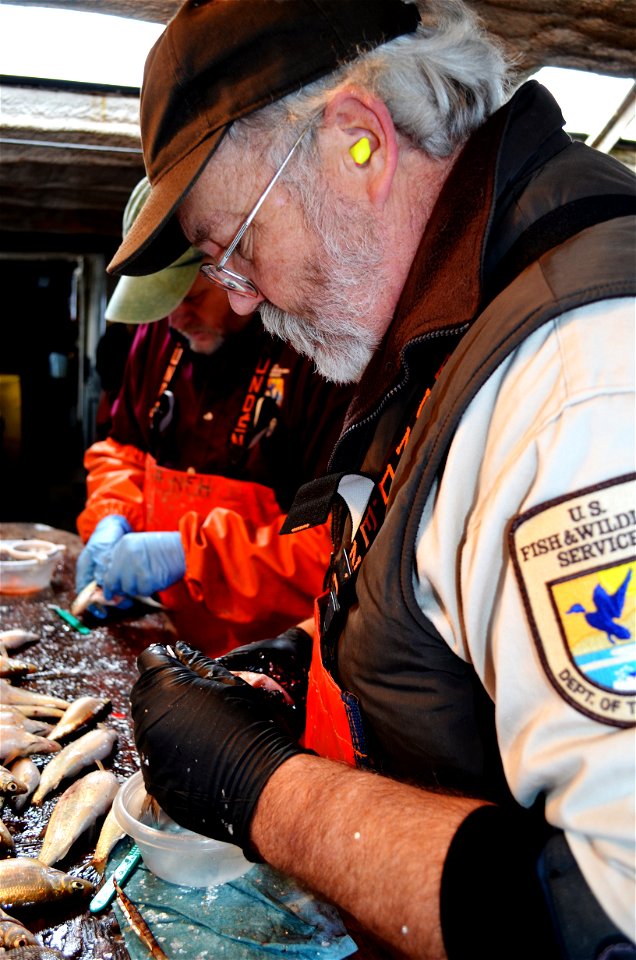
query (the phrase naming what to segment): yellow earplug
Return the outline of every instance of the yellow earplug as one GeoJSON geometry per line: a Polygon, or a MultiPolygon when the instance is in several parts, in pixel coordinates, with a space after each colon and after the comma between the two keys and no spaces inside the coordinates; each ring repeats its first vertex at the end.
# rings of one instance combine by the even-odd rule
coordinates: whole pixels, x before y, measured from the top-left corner
{"type": "Polygon", "coordinates": [[[371,149],[369,139],[365,136],[360,139],[351,147],[349,151],[354,161],[358,165],[364,165],[369,159],[371,155],[371,149]]]}

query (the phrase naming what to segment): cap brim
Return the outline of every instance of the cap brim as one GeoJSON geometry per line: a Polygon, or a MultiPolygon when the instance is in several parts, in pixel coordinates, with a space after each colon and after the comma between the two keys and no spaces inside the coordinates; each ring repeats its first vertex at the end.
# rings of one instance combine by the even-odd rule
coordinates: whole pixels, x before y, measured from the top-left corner
{"type": "Polygon", "coordinates": [[[175,214],[210,158],[218,147],[227,129],[223,127],[212,134],[151,186],[149,196],[107,268],[109,273],[138,277],[157,272],[170,265],[186,251],[190,244],[181,229],[175,214]]]}
{"type": "Polygon", "coordinates": [[[180,266],[173,266],[150,276],[121,277],[107,306],[105,313],[106,320],[133,324],[149,323],[164,318],[173,312],[187,295],[197,277],[201,261],[197,260],[180,266]]]}

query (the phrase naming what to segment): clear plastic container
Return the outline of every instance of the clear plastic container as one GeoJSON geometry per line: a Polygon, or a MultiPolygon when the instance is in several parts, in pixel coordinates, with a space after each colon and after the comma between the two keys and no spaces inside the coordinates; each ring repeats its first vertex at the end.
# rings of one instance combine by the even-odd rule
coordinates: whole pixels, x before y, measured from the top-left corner
{"type": "Polygon", "coordinates": [[[239,877],[252,867],[238,846],[208,838],[180,827],[162,811],[159,829],[142,821],[142,810],[147,797],[141,772],[136,772],[122,785],[114,801],[114,814],[121,828],[136,842],[146,866],[157,876],[170,883],[193,887],[207,887],[216,886],[239,877]]]}
{"type": "Polygon", "coordinates": [[[60,554],[65,550],[65,546],[38,539],[30,539],[14,540],[0,540],[0,593],[9,594],[23,594],[35,592],[47,588],[50,584],[53,571],[60,554]]]}

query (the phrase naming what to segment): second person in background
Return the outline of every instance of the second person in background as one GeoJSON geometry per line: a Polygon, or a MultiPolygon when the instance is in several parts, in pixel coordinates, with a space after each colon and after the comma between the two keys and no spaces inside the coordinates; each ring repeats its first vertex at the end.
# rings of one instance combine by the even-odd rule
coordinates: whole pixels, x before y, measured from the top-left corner
{"type": "MultiPolygon", "coordinates": [[[[141,324],[133,343],[108,437],[93,444],[85,454],[88,502],[78,518],[78,531],[87,544],[78,561],[77,590],[96,579],[107,597],[159,594],[180,637],[214,656],[241,644],[277,633],[311,615],[313,597],[320,592],[330,553],[330,537],[326,525],[288,538],[277,535],[297,487],[325,470],[348,404],[349,390],[326,383],[293,349],[265,332],[258,317],[239,316],[230,309],[226,295],[199,274],[201,255],[192,248],[170,267],[149,277],[121,278],[107,309],[107,319],[141,324]]],[[[149,191],[146,178],[131,193],[124,216],[124,235],[128,232],[149,191]]]]}

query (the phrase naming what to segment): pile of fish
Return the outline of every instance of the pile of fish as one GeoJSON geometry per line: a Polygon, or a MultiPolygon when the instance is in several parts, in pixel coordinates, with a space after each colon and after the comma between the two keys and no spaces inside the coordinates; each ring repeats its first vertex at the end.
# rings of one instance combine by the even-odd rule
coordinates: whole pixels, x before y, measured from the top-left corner
{"type": "Polygon", "coordinates": [[[30,690],[11,681],[26,679],[36,669],[23,660],[24,669],[14,667],[13,651],[39,639],[27,631],[9,630],[0,633],[0,956],[7,950],[9,960],[47,960],[63,955],[38,943],[34,935],[13,913],[30,912],[56,902],[71,907],[75,901],[83,903],[96,887],[92,882],[65,872],[53,866],[65,858],[78,838],[93,825],[103,820],[92,863],[98,873],[103,873],[110,852],[124,834],[112,814],[112,803],[119,789],[119,783],[114,773],[104,768],[102,762],[112,755],[117,743],[116,732],[103,723],[112,707],[108,699],[85,695],[71,702],[30,690]],[[29,805],[40,806],[60,785],[64,788],[55,802],[46,826],[37,858],[17,856],[14,838],[1,818],[5,803],[21,814],[29,805]]]}

